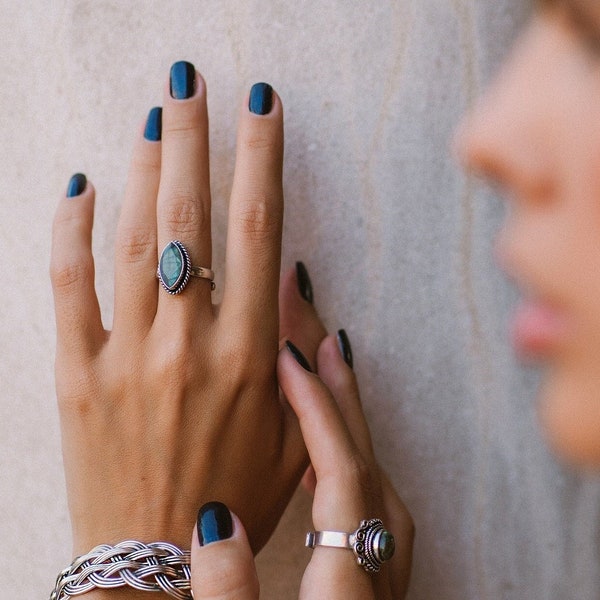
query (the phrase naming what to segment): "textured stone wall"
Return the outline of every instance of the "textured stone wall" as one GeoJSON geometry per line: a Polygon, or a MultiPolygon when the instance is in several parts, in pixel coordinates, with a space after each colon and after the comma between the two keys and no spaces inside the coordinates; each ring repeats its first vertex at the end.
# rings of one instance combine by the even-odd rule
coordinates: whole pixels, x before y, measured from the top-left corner
{"type": "MultiPolygon", "coordinates": [[[[234,164],[235,119],[239,100],[254,81],[270,81],[283,98],[286,112],[286,215],[284,264],[303,259],[312,277],[318,307],[331,329],[343,326],[349,333],[378,454],[414,515],[418,530],[411,600],[587,599],[599,596],[598,537],[600,486],[560,467],[549,454],[537,429],[534,403],[536,376],[517,365],[506,342],[506,321],[516,295],[493,266],[490,251],[503,209],[487,190],[469,181],[456,169],[448,149],[453,128],[495,70],[530,10],[523,0],[336,0],[332,2],[267,0],[146,1],[86,0],[0,2],[0,164],[1,338],[0,382],[0,535],[4,547],[0,587],[13,598],[45,597],[57,571],[71,560],[52,372],[54,327],[47,271],[51,220],[55,203],[73,171],[84,171],[98,188],[95,240],[98,287],[107,325],[111,320],[112,245],[134,132],[151,106],[160,103],[163,82],[173,60],[190,59],[204,74],[209,87],[216,271],[222,268],[227,198],[234,164]]],[[[307,499],[299,493],[273,541],[260,558],[262,571],[275,564],[277,577],[264,576],[264,599],[291,598],[299,579],[298,568],[310,555],[301,545],[309,522],[307,499]]]]}

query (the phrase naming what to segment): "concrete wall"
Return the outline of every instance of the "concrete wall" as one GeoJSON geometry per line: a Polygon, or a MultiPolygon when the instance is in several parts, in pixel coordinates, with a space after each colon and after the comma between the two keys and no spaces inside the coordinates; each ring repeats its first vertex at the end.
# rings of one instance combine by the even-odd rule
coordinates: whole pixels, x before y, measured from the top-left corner
{"type": "MultiPolygon", "coordinates": [[[[47,273],[51,223],[55,202],[73,172],[82,170],[98,189],[96,231],[97,283],[107,325],[111,322],[112,245],[134,132],[151,106],[160,102],[163,81],[173,60],[189,59],[202,71],[209,85],[216,269],[222,268],[227,197],[234,163],[235,118],[239,100],[254,81],[270,81],[283,98],[286,111],[286,218],[284,264],[303,259],[312,277],[317,304],[329,327],[348,329],[378,454],[415,516],[418,532],[411,600],[585,599],[599,596],[598,537],[600,486],[560,467],[547,452],[537,428],[534,403],[536,375],[518,366],[506,342],[506,321],[516,295],[493,266],[490,252],[493,236],[502,218],[502,207],[487,190],[463,178],[447,152],[454,124],[492,75],[530,9],[523,0],[335,0],[330,2],[266,0],[143,1],[79,0],[13,2],[0,0],[0,166],[0,252],[1,280],[0,527],[3,551],[0,587],[13,598],[45,597],[58,570],[71,560],[52,372],[54,333],[52,303],[47,273]]],[[[277,579],[264,576],[264,599],[291,598],[309,551],[303,548],[303,533],[309,526],[306,498],[299,494],[272,544],[262,553],[261,569],[276,564],[277,579]]]]}

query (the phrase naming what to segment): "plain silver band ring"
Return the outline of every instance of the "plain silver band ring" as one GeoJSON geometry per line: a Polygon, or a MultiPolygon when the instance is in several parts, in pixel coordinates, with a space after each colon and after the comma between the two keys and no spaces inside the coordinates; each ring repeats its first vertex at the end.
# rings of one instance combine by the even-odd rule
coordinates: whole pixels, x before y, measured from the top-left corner
{"type": "Polygon", "coordinates": [[[350,536],[352,535],[345,532],[329,531],[316,531],[312,532],[308,532],[305,546],[313,549],[317,546],[323,546],[335,548],[352,549],[352,545],[350,542],[350,536]]]}
{"type": "Polygon", "coordinates": [[[360,566],[369,573],[378,573],[382,564],[394,556],[395,542],[393,537],[384,527],[380,518],[361,520],[356,531],[350,533],[335,531],[313,531],[307,533],[305,545],[313,549],[318,546],[347,549],[352,550],[360,566]]]}
{"type": "Polygon", "coordinates": [[[207,279],[212,283],[214,279],[214,271],[205,267],[191,266],[190,275],[195,277],[207,279]]]}

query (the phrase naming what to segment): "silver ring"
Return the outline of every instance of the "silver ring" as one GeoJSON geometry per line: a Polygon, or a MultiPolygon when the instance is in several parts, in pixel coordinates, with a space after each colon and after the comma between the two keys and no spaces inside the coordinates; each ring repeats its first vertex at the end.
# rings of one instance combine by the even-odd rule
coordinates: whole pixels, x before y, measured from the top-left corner
{"type": "Polygon", "coordinates": [[[215,290],[214,277],[214,273],[211,269],[204,267],[192,266],[190,257],[184,245],[179,240],[173,240],[166,245],[161,254],[158,265],[157,272],[157,276],[164,289],[170,294],[175,295],[181,293],[188,283],[190,276],[206,279],[210,281],[211,286],[211,290],[215,290]]]}
{"type": "Polygon", "coordinates": [[[318,546],[347,549],[352,550],[356,556],[357,562],[364,570],[370,573],[377,573],[384,562],[392,558],[395,550],[395,543],[393,535],[384,529],[383,522],[379,519],[362,520],[356,531],[350,533],[334,531],[315,531],[307,533],[305,546],[313,549],[318,546]]]}

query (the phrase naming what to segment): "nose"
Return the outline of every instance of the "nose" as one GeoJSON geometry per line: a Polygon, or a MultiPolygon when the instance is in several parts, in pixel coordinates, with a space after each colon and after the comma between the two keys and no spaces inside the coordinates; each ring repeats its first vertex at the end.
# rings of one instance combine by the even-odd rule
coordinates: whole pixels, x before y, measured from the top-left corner
{"type": "Polygon", "coordinates": [[[545,122],[549,115],[543,104],[552,101],[552,96],[548,96],[548,83],[543,67],[549,57],[544,56],[541,25],[533,23],[521,36],[496,79],[471,112],[458,127],[454,140],[454,150],[459,160],[467,170],[495,181],[502,187],[520,195],[539,194],[541,185],[545,190],[547,185],[548,167],[548,129],[545,122]]]}

